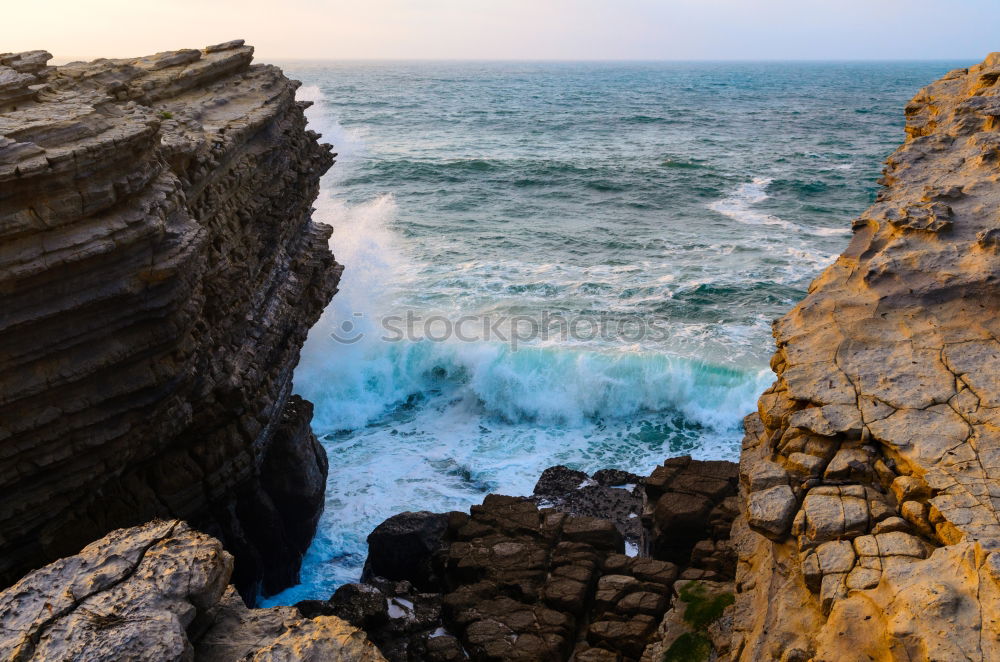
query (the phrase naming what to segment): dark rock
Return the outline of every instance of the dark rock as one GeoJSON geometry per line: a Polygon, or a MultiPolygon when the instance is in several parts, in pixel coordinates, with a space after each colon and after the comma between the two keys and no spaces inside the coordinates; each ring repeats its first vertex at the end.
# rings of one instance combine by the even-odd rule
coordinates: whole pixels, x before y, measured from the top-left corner
{"type": "Polygon", "coordinates": [[[620,614],[628,615],[643,614],[654,616],[662,615],[666,608],[668,601],[668,595],[664,592],[638,591],[629,594],[620,599],[615,606],[615,611],[620,614]]]}
{"type": "Polygon", "coordinates": [[[624,542],[622,537],[611,521],[592,517],[577,516],[568,518],[563,526],[563,535],[567,540],[589,544],[600,551],[617,552],[624,552],[624,542]]]}
{"type": "Polygon", "coordinates": [[[628,485],[642,486],[645,482],[645,478],[629,472],[615,469],[603,469],[594,473],[592,477],[598,484],[607,487],[621,487],[628,485]]]}
{"type": "Polygon", "coordinates": [[[389,610],[386,596],[378,589],[373,586],[362,584],[347,584],[338,588],[329,601],[329,607],[333,614],[358,627],[367,631],[373,631],[389,621],[389,610]]]}
{"type": "Polygon", "coordinates": [[[642,508],[642,478],[620,470],[600,470],[593,479],[582,472],[571,470],[563,466],[547,468],[537,483],[531,500],[540,506],[551,507],[568,514],[604,519],[612,522],[624,539],[637,549],[642,547],[642,525],[638,518],[642,508]],[[632,490],[613,488],[612,485],[625,485],[630,483],[636,484],[632,490]]]}
{"type": "Polygon", "coordinates": [[[422,634],[414,638],[410,644],[408,662],[461,662],[468,659],[460,641],[453,635],[437,632],[422,634]]]}
{"type": "Polygon", "coordinates": [[[533,494],[540,496],[562,496],[577,489],[593,482],[587,474],[581,471],[573,470],[561,465],[546,468],[535,485],[533,494]]]}
{"type": "MultiPolygon", "coordinates": [[[[433,634],[434,638],[445,633],[443,629],[441,595],[437,593],[422,593],[416,590],[408,580],[394,581],[379,577],[373,577],[370,584],[350,584],[340,588],[329,601],[334,614],[352,623],[363,623],[363,628],[389,662],[407,662],[411,660],[422,660],[427,648],[425,640],[433,634]]],[[[429,649],[433,651],[443,644],[434,643],[429,649]]],[[[438,651],[438,655],[444,655],[446,651],[438,651]]]]}
{"type": "Polygon", "coordinates": [[[547,605],[558,610],[579,616],[584,611],[590,588],[590,582],[566,577],[553,577],[544,585],[544,600],[547,605]]]}
{"type": "Polygon", "coordinates": [[[645,481],[644,486],[647,496],[649,502],[655,504],[659,497],[667,490],[673,479],[691,463],[691,456],[681,456],[667,459],[661,466],[657,467],[645,481]]]}
{"type": "Polygon", "coordinates": [[[620,600],[633,591],[639,590],[640,582],[634,577],[627,575],[605,575],[597,582],[597,588],[594,598],[594,608],[596,612],[601,613],[611,610],[620,600]]]}
{"type": "Polygon", "coordinates": [[[432,556],[443,546],[443,538],[448,526],[448,515],[423,511],[401,513],[389,518],[373,530],[368,537],[369,552],[364,571],[364,577],[379,576],[394,580],[407,580],[419,589],[431,591],[439,590],[440,582],[432,567],[432,556]]]}
{"type": "Polygon", "coordinates": [[[713,503],[705,496],[682,493],[667,493],[658,500],[653,514],[654,528],[654,541],[653,552],[655,557],[666,559],[676,563],[685,563],[694,544],[705,535],[705,524],[713,503]]]}
{"type": "Polygon", "coordinates": [[[575,662],[621,662],[621,655],[611,651],[600,648],[589,648],[578,651],[574,656],[575,662]]]}
{"type": "MultiPolygon", "coordinates": [[[[259,477],[238,492],[237,516],[241,524],[239,530],[227,525],[228,533],[218,535],[243,563],[237,563],[232,581],[245,595],[248,586],[257,586],[266,595],[272,594],[298,581],[298,570],[305,552],[310,543],[322,511],[328,465],[326,453],[311,431],[312,404],[296,395],[291,395],[285,407],[261,462],[259,477]]],[[[219,533],[219,527],[211,521],[201,527],[208,532],[219,533]]]]}
{"type": "Polygon", "coordinates": [[[620,652],[632,658],[639,658],[644,650],[650,636],[656,628],[659,622],[657,618],[644,614],[640,614],[629,620],[622,621],[616,620],[608,620],[598,621],[591,624],[587,634],[587,641],[593,645],[620,652]]]}
{"type": "Polygon", "coordinates": [[[180,518],[220,539],[237,560],[233,581],[249,601],[293,583],[322,505],[326,459],[309,430],[309,405],[290,397],[293,371],[306,335],[336,291],[342,269],[329,250],[330,228],[311,219],[321,175],[334,163],[329,145],[319,144],[295,98],[296,84],[271,65],[251,65],[253,48],[234,44],[215,52],[184,50],[139,59],[99,60],[46,68],[47,52],[1,56],[26,84],[0,93],[6,137],[0,138],[0,242],[9,249],[0,266],[0,345],[3,349],[0,407],[4,453],[0,463],[0,584],[8,584],[28,570],[72,553],[111,530],[162,518],[180,518]]]}
{"type": "Polygon", "coordinates": [[[302,553],[310,544],[322,511],[328,467],[328,459],[325,451],[313,434],[310,427],[313,410],[312,403],[292,394],[282,412],[281,419],[263,459],[261,470],[261,485],[282,516],[284,524],[283,528],[291,546],[302,553]]]}
{"type": "Polygon", "coordinates": [[[472,518],[471,524],[489,527],[500,533],[516,534],[527,533],[540,533],[543,523],[538,507],[528,500],[520,497],[513,497],[504,495],[490,494],[485,497],[482,505],[472,507],[470,511],[472,518]]]}
{"type": "MultiPolygon", "coordinates": [[[[543,660],[614,660],[621,662],[637,660],[669,605],[673,584],[679,574],[714,579],[732,578],[736,561],[727,537],[736,513],[736,464],[677,458],[657,469],[650,484],[623,472],[599,472],[603,483],[636,482],[635,494],[594,481],[582,487],[586,476],[559,466],[549,469],[531,498],[491,495],[468,513],[445,514],[440,550],[430,556],[441,587],[440,611],[422,619],[403,614],[370,635],[391,662],[430,659],[431,646],[441,646],[440,659],[457,659],[462,647],[474,661],[543,660]],[[630,517],[642,535],[642,522],[649,522],[655,558],[625,556],[615,503],[627,503],[624,513],[639,513],[642,497],[656,496],[643,517],[630,517]],[[585,506],[604,517],[579,513],[585,506]]],[[[398,581],[372,578],[389,595],[407,595],[416,612],[423,594],[414,593],[410,584],[422,571],[411,567],[398,581]]],[[[402,529],[422,529],[411,524],[402,529]]]]}
{"type": "Polygon", "coordinates": [[[644,581],[657,583],[665,587],[671,587],[677,577],[678,571],[677,566],[672,563],[648,558],[637,558],[632,560],[630,570],[635,577],[644,581]]]}
{"type": "Polygon", "coordinates": [[[703,569],[725,574],[735,570],[735,561],[730,549],[726,547],[715,548],[713,541],[728,539],[732,523],[738,513],[737,493],[738,467],[735,463],[719,461],[698,461],[683,457],[668,460],[654,471],[645,484],[647,504],[644,520],[650,531],[650,548],[654,558],[669,561],[679,566],[698,565],[703,569]],[[691,554],[698,543],[707,540],[714,553],[710,555],[700,554],[693,560],[691,554]]]}
{"type": "Polygon", "coordinates": [[[604,559],[603,566],[603,570],[605,574],[631,574],[632,563],[634,559],[623,554],[611,554],[604,559]]]}
{"type": "Polygon", "coordinates": [[[325,600],[306,600],[298,602],[294,606],[304,618],[314,618],[318,616],[323,616],[334,615],[333,609],[329,601],[325,600]]]}

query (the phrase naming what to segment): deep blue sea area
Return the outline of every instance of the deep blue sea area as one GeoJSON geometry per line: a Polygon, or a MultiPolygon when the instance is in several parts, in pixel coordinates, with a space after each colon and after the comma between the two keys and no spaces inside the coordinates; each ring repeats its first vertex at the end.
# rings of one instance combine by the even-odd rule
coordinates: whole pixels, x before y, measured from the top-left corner
{"type": "Polygon", "coordinates": [[[365,538],[374,526],[399,510],[464,510],[490,492],[529,494],[542,469],[558,463],[589,471],[610,466],[645,474],[670,455],[736,459],[741,423],[770,381],[771,323],[803,296],[809,283],[847,244],[851,220],[872,202],[882,161],[903,139],[903,107],[919,88],[966,62],[828,63],[617,63],[289,62],[285,72],[303,82],[298,98],[315,102],[307,112],[311,126],[339,151],[338,162],[325,177],[315,217],[334,226],[331,248],[345,268],[340,292],[311,333],[295,376],[295,390],[315,404],[314,429],[331,458],[326,508],[302,572],[302,584],[264,601],[272,605],[328,596],[340,584],[358,579],[367,551],[365,538]]]}

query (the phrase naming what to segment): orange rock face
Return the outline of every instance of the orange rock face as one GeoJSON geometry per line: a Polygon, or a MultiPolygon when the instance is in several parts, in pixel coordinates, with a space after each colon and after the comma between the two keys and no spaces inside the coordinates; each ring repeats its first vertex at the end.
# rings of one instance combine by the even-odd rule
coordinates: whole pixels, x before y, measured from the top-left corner
{"type": "Polygon", "coordinates": [[[771,363],[778,380],[760,399],[758,413],[748,418],[741,467],[744,513],[732,531],[739,553],[733,649],[741,660],[923,660],[1000,658],[1000,589],[996,551],[1000,546],[1000,141],[1000,52],[974,67],[954,71],[918,93],[906,108],[906,142],[888,159],[878,199],[854,224],[854,237],[844,254],[811,285],[808,296],[774,326],[777,350],[771,363]]]}

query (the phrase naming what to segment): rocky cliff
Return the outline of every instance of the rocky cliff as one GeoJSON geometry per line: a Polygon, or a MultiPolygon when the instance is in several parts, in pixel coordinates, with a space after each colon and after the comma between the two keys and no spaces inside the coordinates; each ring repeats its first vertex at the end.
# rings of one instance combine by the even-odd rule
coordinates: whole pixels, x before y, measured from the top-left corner
{"type": "Polygon", "coordinates": [[[304,104],[294,100],[297,85],[272,66],[251,64],[253,49],[238,40],[198,50],[183,50],[144,57],[46,67],[50,55],[42,51],[0,55],[0,585],[8,585],[29,569],[73,552],[110,530],[160,517],[182,517],[219,538],[236,558],[235,583],[246,598],[293,583],[322,506],[327,459],[308,428],[312,406],[290,394],[292,372],[307,332],[336,290],[341,269],[327,248],[330,229],[311,222],[311,205],[334,156],[305,125],[304,104]]]}
{"type": "MultiPolygon", "coordinates": [[[[1000,53],[978,66],[952,72],[920,92],[906,108],[907,140],[888,160],[878,200],[854,223],[854,238],[842,256],[814,282],[804,300],[776,324],[775,382],[748,418],[740,467],[674,457],[645,478],[612,471],[586,476],[560,467],[547,471],[532,498],[492,495],[468,514],[405,513],[374,530],[365,581],[294,609],[246,610],[227,587],[231,559],[218,542],[173,520],[113,533],[77,554],[30,574],[0,595],[0,653],[15,659],[105,659],[108,650],[133,651],[135,659],[382,660],[357,628],[365,628],[390,660],[567,660],[606,662],[727,659],[802,662],[1000,659],[1000,161],[1000,53]]],[[[188,514],[199,527],[218,533],[246,569],[237,577],[246,591],[287,583],[315,525],[326,464],[308,429],[309,404],[288,396],[289,376],[306,329],[335,289],[339,269],[325,248],[326,233],[311,225],[309,205],[331,157],[307,131],[292,85],[274,68],[249,66],[250,50],[238,44],[47,70],[45,52],[0,56],[0,304],[0,527],[0,556],[8,576],[94,537],[96,531],[166,513],[188,514]]]]}
{"type": "Polygon", "coordinates": [[[887,160],[881,193],[854,224],[854,237],[844,254],[811,285],[808,296],[773,327],[778,348],[771,363],[778,380],[759,400],[759,413],[749,417],[740,470],[745,511],[732,530],[739,554],[734,650],[740,660],[1000,660],[1000,327],[1000,56],[997,52],[975,67],[953,71],[918,93],[906,108],[906,143],[887,160]]]}

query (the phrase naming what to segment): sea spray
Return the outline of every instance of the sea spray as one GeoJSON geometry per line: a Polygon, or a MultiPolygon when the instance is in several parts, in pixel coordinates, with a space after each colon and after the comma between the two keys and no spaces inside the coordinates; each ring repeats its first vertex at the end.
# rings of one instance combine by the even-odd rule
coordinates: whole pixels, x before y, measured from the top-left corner
{"type": "Polygon", "coordinates": [[[378,339],[341,348],[331,341],[324,360],[316,346],[314,341],[296,376],[296,390],[315,403],[314,427],[320,434],[352,430],[374,422],[397,407],[432,392],[475,402],[480,416],[515,424],[578,426],[590,421],[619,421],[654,412],[677,412],[693,423],[718,430],[732,429],[744,413],[752,410],[757,396],[770,377],[769,371],[736,369],[669,355],[614,350],[598,351],[567,347],[527,347],[514,351],[504,344],[419,341],[390,343],[378,339]]]}
{"type": "Polygon", "coordinates": [[[365,536],[382,520],[397,511],[466,509],[489,493],[528,494],[544,467],[560,463],[590,471],[606,466],[646,472],[672,454],[734,459],[740,446],[740,421],[773,378],[766,364],[772,349],[770,324],[804,295],[809,281],[847,245],[851,217],[869,204],[876,191],[868,187],[903,130],[897,110],[921,83],[961,64],[886,64],[386,63],[299,63],[286,68],[304,82],[298,98],[313,101],[309,121],[341,155],[326,177],[316,217],[335,226],[331,246],[345,270],[340,292],[311,334],[295,376],[295,389],[316,403],[314,425],[331,459],[326,511],[303,567],[301,585],[269,600],[270,605],[328,596],[338,584],[357,579],[366,554],[365,536]],[[516,348],[505,342],[381,341],[384,318],[409,312],[455,318],[558,314],[574,319],[662,319],[668,332],[663,340],[534,340],[516,348]]]}
{"type": "Polygon", "coordinates": [[[336,226],[330,245],[345,268],[340,290],[310,333],[302,351],[302,357],[295,375],[296,390],[315,403],[314,427],[318,430],[356,429],[384,413],[386,406],[409,394],[416,385],[405,381],[408,375],[398,373],[400,367],[379,340],[381,334],[374,313],[387,304],[391,294],[386,289],[398,274],[400,257],[394,252],[394,237],[385,225],[396,209],[390,196],[382,196],[369,202],[352,206],[339,200],[329,199],[319,202],[317,217],[336,226]]]}

